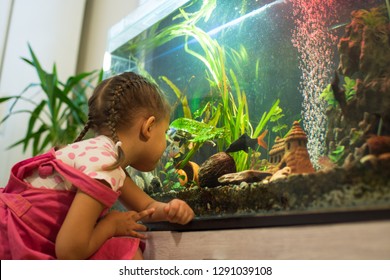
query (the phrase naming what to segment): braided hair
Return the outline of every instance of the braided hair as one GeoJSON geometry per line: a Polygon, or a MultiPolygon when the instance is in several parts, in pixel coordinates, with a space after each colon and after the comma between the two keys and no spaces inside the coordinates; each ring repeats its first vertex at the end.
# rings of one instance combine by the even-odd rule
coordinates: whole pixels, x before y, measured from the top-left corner
{"type": "MultiPolygon", "coordinates": [[[[81,141],[90,129],[99,134],[103,134],[110,133],[107,136],[111,138],[116,145],[119,142],[117,130],[134,125],[133,121],[138,114],[145,113],[149,116],[155,116],[158,121],[170,115],[170,107],[157,85],[143,77],[133,72],[126,72],[102,81],[95,89],[88,103],[89,108],[88,119],[80,135],[76,138],[75,142],[81,141]]],[[[125,158],[121,147],[118,145],[118,157],[116,162],[111,166],[106,169],[110,170],[114,169],[122,164],[125,158]]]]}

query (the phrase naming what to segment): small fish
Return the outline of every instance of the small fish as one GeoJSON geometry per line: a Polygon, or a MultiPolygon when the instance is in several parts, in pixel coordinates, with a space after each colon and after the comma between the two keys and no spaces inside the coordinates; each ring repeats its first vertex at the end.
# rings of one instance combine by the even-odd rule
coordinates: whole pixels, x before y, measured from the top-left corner
{"type": "Polygon", "coordinates": [[[260,146],[267,150],[267,145],[263,139],[264,139],[268,131],[269,130],[265,130],[261,135],[256,138],[253,139],[249,137],[246,133],[242,135],[235,141],[229,146],[225,152],[229,153],[230,152],[235,152],[243,150],[243,151],[248,152],[248,148],[251,148],[252,150],[256,150],[258,145],[259,146],[260,146]]]}
{"type": "Polygon", "coordinates": [[[172,158],[176,158],[180,156],[180,154],[183,154],[185,149],[184,148],[183,146],[180,146],[180,142],[175,141],[171,141],[170,143],[165,150],[163,156],[165,157],[172,158]]]}
{"type": "Polygon", "coordinates": [[[167,132],[166,135],[168,139],[174,139],[174,138],[176,135],[177,134],[177,130],[174,128],[170,127],[167,132]]]}
{"type": "Polygon", "coordinates": [[[186,131],[183,130],[170,127],[166,134],[167,142],[169,143],[166,148],[163,155],[164,157],[173,158],[177,158],[186,153],[186,149],[191,149],[193,144],[193,143],[189,141],[193,138],[193,135],[192,135],[186,131]]]}
{"type": "Polygon", "coordinates": [[[328,31],[336,30],[337,29],[345,26],[349,24],[349,22],[343,22],[345,23],[340,23],[333,25],[328,28],[328,31]]]}

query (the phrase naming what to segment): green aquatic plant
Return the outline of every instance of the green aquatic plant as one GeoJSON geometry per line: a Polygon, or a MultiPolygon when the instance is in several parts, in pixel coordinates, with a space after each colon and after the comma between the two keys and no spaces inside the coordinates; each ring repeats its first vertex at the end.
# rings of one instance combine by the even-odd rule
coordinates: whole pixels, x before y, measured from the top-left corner
{"type": "MultiPolygon", "coordinates": [[[[252,138],[256,138],[265,130],[269,123],[273,115],[275,114],[279,107],[280,100],[278,98],[270,108],[268,112],[267,111],[263,112],[262,116],[254,129],[249,120],[249,111],[247,117],[249,122],[245,124],[247,125],[242,124],[242,133],[236,130],[235,135],[232,142],[238,139],[242,134],[246,133],[252,138]]],[[[236,163],[237,170],[240,171],[250,169],[254,157],[260,158],[260,154],[259,149],[253,150],[249,148],[249,152],[240,151],[232,155],[236,163]]]]}
{"type": "Polygon", "coordinates": [[[339,146],[337,146],[335,150],[333,150],[329,155],[329,159],[330,157],[331,161],[337,164],[341,164],[341,159],[343,158],[345,151],[345,146],[341,145],[339,146]]]}
{"type": "Polygon", "coordinates": [[[328,106],[328,108],[336,108],[338,104],[336,99],[335,99],[333,91],[331,87],[331,84],[328,84],[327,86],[322,92],[319,97],[323,100],[327,102],[328,106]]]}
{"type": "Polygon", "coordinates": [[[355,129],[351,131],[350,136],[350,145],[355,145],[355,143],[361,140],[363,135],[364,135],[364,131],[361,129],[355,129]]]}
{"type": "Polygon", "coordinates": [[[194,144],[193,146],[180,163],[177,169],[182,169],[190,160],[193,156],[205,142],[227,137],[229,135],[229,131],[225,128],[218,128],[209,124],[203,123],[192,119],[184,118],[178,118],[171,123],[170,127],[175,129],[184,131],[193,137],[188,141],[194,144]]]}
{"type": "Polygon", "coordinates": [[[354,19],[361,23],[362,24],[367,26],[371,28],[375,28],[379,26],[383,25],[389,22],[390,18],[390,16],[389,5],[388,0],[386,0],[386,7],[384,6],[375,7],[370,9],[371,10],[362,9],[354,12],[354,19]],[[386,14],[385,10],[387,10],[387,16],[386,14]]]}
{"type": "Polygon", "coordinates": [[[195,119],[201,119],[203,122],[208,123],[210,119],[211,115],[211,112],[216,109],[211,107],[213,106],[209,100],[205,105],[199,108],[195,111],[193,115],[195,119]]]}
{"type": "Polygon", "coordinates": [[[178,118],[171,123],[169,126],[176,129],[185,131],[193,136],[191,142],[196,143],[203,143],[207,141],[214,140],[214,139],[226,137],[230,132],[225,128],[218,128],[206,123],[203,123],[192,119],[184,118],[178,118]]]}
{"type": "Polygon", "coordinates": [[[250,59],[246,47],[242,44],[240,44],[238,50],[236,50],[233,48],[225,48],[227,64],[228,68],[234,69],[237,79],[241,83],[247,81],[258,81],[260,77],[260,58],[253,59],[255,58],[251,57],[250,59]],[[242,66],[245,65],[245,67],[242,66]]]}
{"type": "Polygon", "coordinates": [[[127,51],[130,51],[131,57],[138,49],[145,49],[149,50],[165,44],[172,40],[185,35],[188,26],[195,26],[198,22],[202,20],[207,23],[217,5],[217,0],[208,0],[206,1],[202,1],[202,5],[200,9],[194,12],[190,13],[184,11],[197,1],[190,1],[187,6],[179,9],[179,13],[175,16],[172,19],[173,24],[160,30],[159,24],[154,25],[148,32],[147,36],[138,37],[127,46],[127,51]]]}
{"type": "MultiPolygon", "coordinates": [[[[185,91],[181,90],[165,77],[161,78],[171,88],[182,105],[184,114],[187,119],[202,117],[203,124],[212,127],[222,127],[231,133],[216,139],[218,150],[222,151],[246,132],[251,137],[257,137],[266,127],[268,122],[279,104],[279,100],[275,101],[269,112],[265,112],[255,128],[253,128],[249,112],[249,108],[245,91],[241,89],[240,82],[248,75],[243,72],[242,65],[246,65],[249,60],[246,48],[242,44],[237,51],[231,48],[226,49],[215,40],[206,32],[196,25],[201,20],[207,22],[216,6],[216,0],[212,1],[204,1],[199,11],[188,13],[185,8],[179,9],[179,14],[171,19],[176,23],[159,30],[153,29],[153,36],[138,42],[136,47],[132,42],[129,50],[141,48],[155,48],[181,36],[184,40],[184,51],[201,62],[205,68],[205,77],[209,84],[210,89],[209,94],[205,99],[205,106],[197,110],[195,115],[191,114],[191,109],[188,103],[185,91]],[[196,48],[192,46],[195,39],[198,44],[196,48]]],[[[249,160],[246,152],[238,152],[233,155],[239,171],[247,169],[249,160]]],[[[199,138],[195,138],[194,146],[185,157],[185,161],[192,157],[204,141],[199,138]]],[[[259,78],[259,59],[255,64],[254,75],[259,78]]]]}
{"type": "Polygon", "coordinates": [[[249,57],[246,49],[244,45],[240,44],[239,49],[240,50],[236,50],[232,48],[228,48],[226,53],[228,58],[231,63],[233,68],[235,69],[240,80],[244,78],[245,77],[245,73],[244,70],[246,69],[241,66],[244,65],[249,65],[249,57]]]}
{"type": "Polygon", "coordinates": [[[31,83],[18,95],[0,98],[0,103],[13,101],[8,113],[0,122],[0,124],[4,123],[8,118],[17,114],[26,114],[29,116],[28,125],[25,136],[20,140],[12,144],[9,148],[11,148],[22,144],[24,153],[28,147],[32,145],[32,151],[33,155],[39,154],[46,150],[50,146],[62,145],[73,141],[77,136],[87,118],[87,90],[95,88],[92,83],[96,79],[98,84],[102,79],[103,72],[95,71],[84,73],[69,77],[66,82],[61,82],[58,77],[56,64],[53,65],[51,73],[44,70],[30,45],[29,50],[32,59],[22,58],[23,60],[34,68],[38,75],[39,83],[31,83]],[[14,110],[16,104],[21,101],[26,102],[32,105],[33,109],[14,110]],[[43,94],[43,98],[38,102],[31,97],[32,89],[36,89],[43,94]]]}
{"type": "MultiPolygon", "coordinates": [[[[344,79],[344,83],[343,85],[346,101],[350,101],[356,94],[356,80],[345,76],[344,79]]],[[[322,92],[319,97],[323,100],[327,102],[328,106],[328,108],[336,108],[338,105],[338,103],[334,96],[333,90],[332,89],[331,84],[328,84],[327,86],[322,92]]]]}
{"type": "Polygon", "coordinates": [[[390,1],[388,0],[384,1],[386,2],[386,6],[388,15],[389,22],[390,20],[390,1]]]}
{"type": "Polygon", "coordinates": [[[356,94],[356,80],[350,78],[346,76],[344,78],[344,84],[343,86],[345,90],[345,96],[347,101],[351,100],[356,94]]]}
{"type": "Polygon", "coordinates": [[[179,175],[176,168],[173,160],[172,159],[168,161],[165,163],[164,168],[160,173],[164,178],[162,182],[162,185],[166,187],[170,190],[179,191],[180,191],[186,188],[180,184],[179,179],[184,180],[185,175],[179,175]]]}
{"type": "Polygon", "coordinates": [[[275,123],[277,124],[271,127],[273,132],[278,134],[279,136],[283,138],[283,133],[281,133],[289,127],[287,125],[280,122],[280,118],[281,120],[285,115],[283,114],[283,110],[278,105],[274,110],[274,111],[270,119],[270,122],[275,123]]]}
{"type": "MultiPolygon", "coordinates": [[[[274,112],[279,103],[279,99],[274,103],[269,112],[265,112],[255,129],[252,126],[250,119],[249,109],[245,92],[241,88],[234,68],[227,69],[227,55],[233,61],[232,65],[237,69],[242,69],[240,61],[248,61],[248,56],[245,48],[241,46],[239,52],[232,49],[226,50],[215,40],[210,37],[206,32],[194,25],[189,25],[188,22],[181,25],[181,31],[185,37],[185,43],[184,48],[187,53],[202,61],[206,68],[206,73],[210,86],[211,98],[215,102],[209,107],[212,108],[211,117],[215,125],[226,128],[231,133],[227,137],[219,138],[218,143],[218,149],[221,151],[225,149],[234,141],[239,138],[242,134],[246,133],[254,138],[260,135],[274,112]],[[189,43],[189,38],[196,39],[201,47],[201,52],[190,49],[189,43]]],[[[246,170],[249,165],[249,157],[247,153],[243,152],[238,152],[233,155],[238,171],[246,170]]],[[[189,17],[184,10],[181,10],[182,17],[188,20],[189,17]]]]}
{"type": "Polygon", "coordinates": [[[188,100],[186,94],[179,89],[174,83],[165,76],[161,76],[161,78],[173,91],[177,97],[179,101],[180,101],[182,106],[183,112],[185,118],[192,119],[192,115],[190,105],[189,107],[188,100]]]}
{"type": "MultiPolygon", "coordinates": [[[[179,18],[185,18],[186,22],[189,24],[194,25],[199,21],[203,19],[206,23],[209,20],[213,12],[217,5],[217,0],[205,0],[207,1],[202,1],[202,5],[200,9],[196,11],[191,13],[185,12],[180,14],[173,18],[173,20],[175,20],[179,18]]],[[[195,3],[197,1],[192,1],[186,7],[179,9],[182,11],[195,3]]]]}

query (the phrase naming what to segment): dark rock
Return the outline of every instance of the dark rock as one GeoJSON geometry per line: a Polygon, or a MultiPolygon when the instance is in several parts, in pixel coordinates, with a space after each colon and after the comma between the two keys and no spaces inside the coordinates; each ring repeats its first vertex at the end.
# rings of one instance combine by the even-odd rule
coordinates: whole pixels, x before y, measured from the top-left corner
{"type": "Polygon", "coordinates": [[[220,152],[213,155],[209,158],[200,166],[199,171],[199,187],[206,187],[213,188],[222,185],[218,182],[218,178],[223,175],[230,173],[236,173],[236,167],[234,159],[228,154],[224,152],[220,152]]]}

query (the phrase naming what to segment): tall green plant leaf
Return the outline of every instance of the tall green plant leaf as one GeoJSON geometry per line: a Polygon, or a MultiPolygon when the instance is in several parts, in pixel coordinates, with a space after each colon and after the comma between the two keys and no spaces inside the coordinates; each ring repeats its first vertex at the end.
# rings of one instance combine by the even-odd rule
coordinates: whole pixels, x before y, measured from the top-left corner
{"type": "Polygon", "coordinates": [[[161,78],[164,82],[168,84],[168,85],[174,92],[177,97],[180,101],[182,106],[183,112],[185,118],[192,119],[191,109],[190,109],[186,95],[182,93],[178,87],[170,80],[165,76],[162,76],[161,78]]]}
{"type": "Polygon", "coordinates": [[[274,116],[274,114],[277,109],[280,102],[280,101],[281,100],[277,99],[272,106],[268,112],[264,112],[261,119],[258,124],[253,135],[255,137],[259,136],[261,131],[263,130],[270,119],[273,114],[274,116]]]}
{"type": "Polygon", "coordinates": [[[28,123],[26,133],[24,138],[17,141],[8,148],[11,148],[22,144],[24,153],[31,144],[34,155],[43,152],[49,145],[53,146],[70,142],[74,139],[86,120],[87,114],[87,101],[86,90],[95,88],[92,83],[97,77],[99,83],[102,78],[102,71],[94,71],[83,73],[68,78],[65,84],[58,80],[56,63],[52,67],[52,73],[45,71],[42,66],[30,45],[28,45],[31,59],[21,58],[35,69],[39,79],[39,83],[31,83],[18,95],[1,98],[0,103],[7,102],[12,102],[8,113],[0,122],[1,124],[8,120],[11,116],[22,113],[29,115],[28,123]],[[42,100],[37,102],[28,96],[33,88],[38,88],[43,94],[42,100]],[[28,102],[34,107],[30,110],[13,110],[17,103],[22,100],[28,102]]]}

